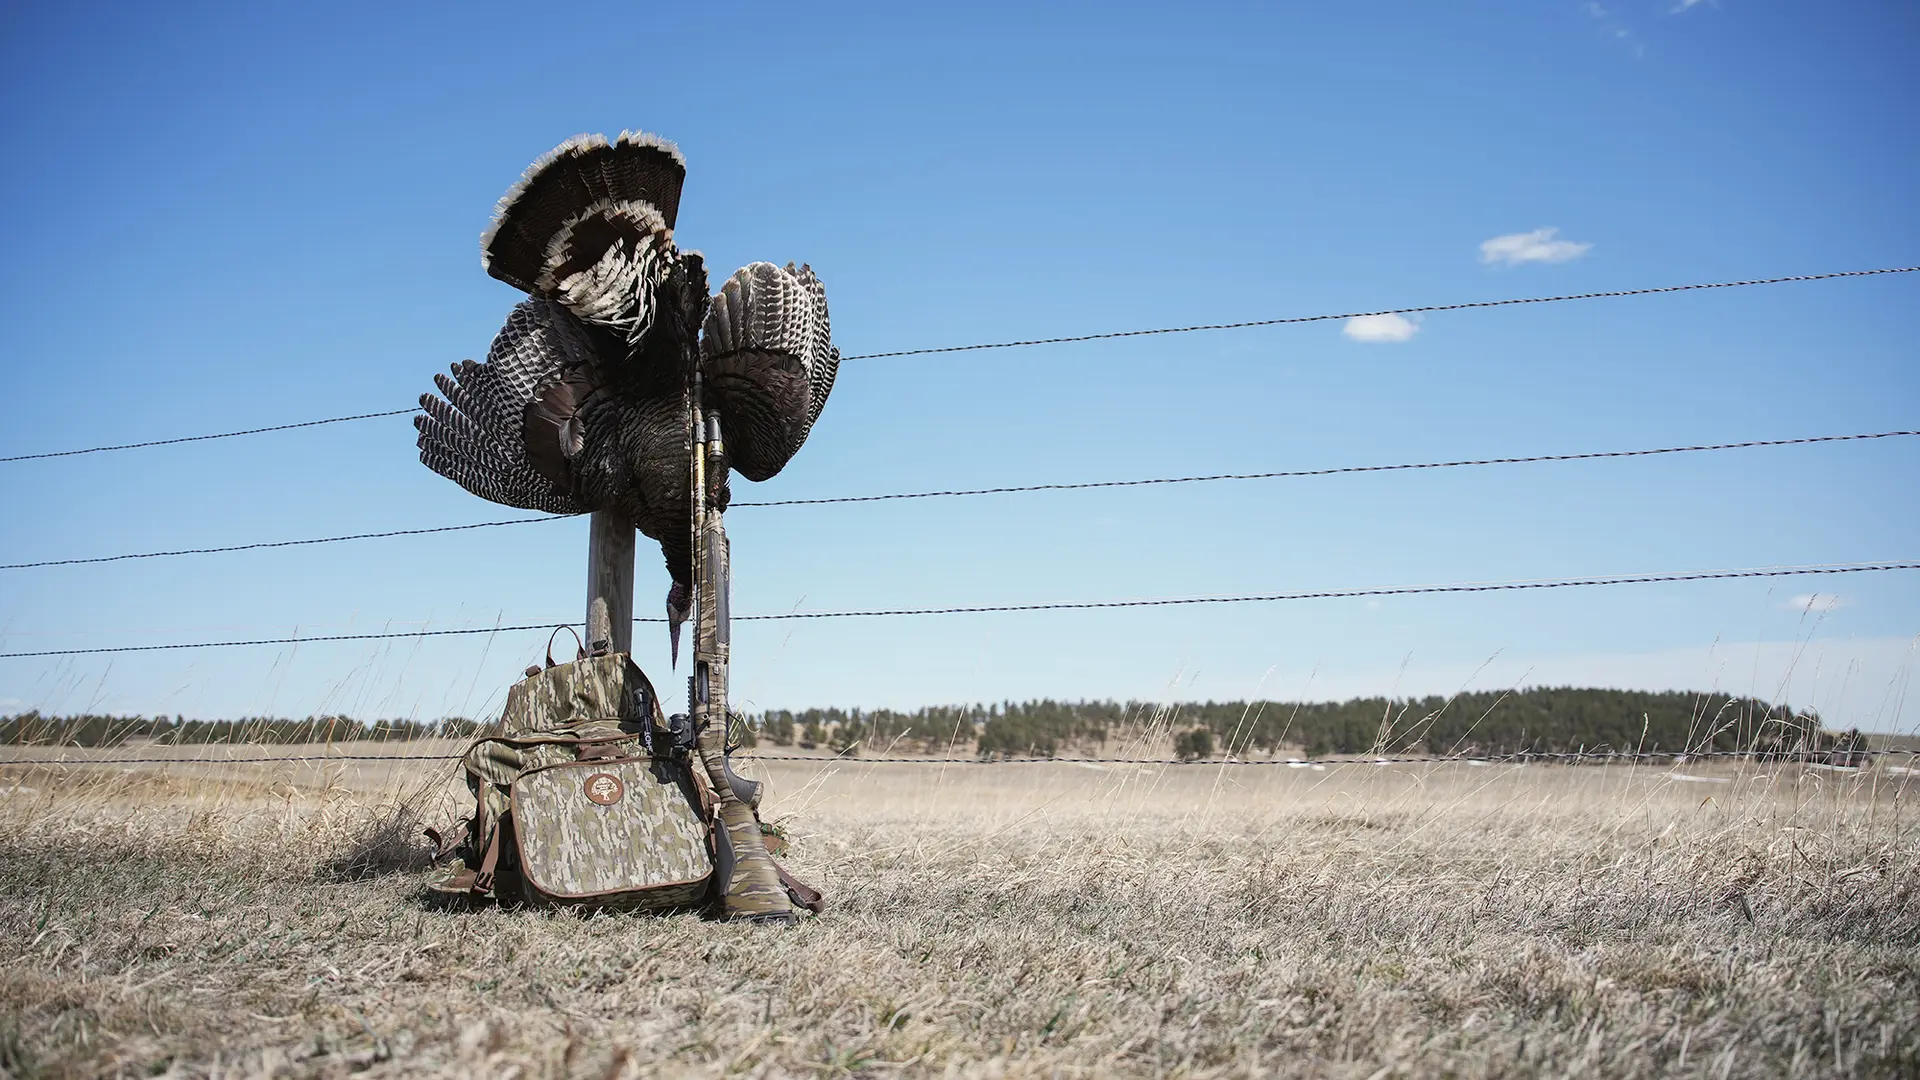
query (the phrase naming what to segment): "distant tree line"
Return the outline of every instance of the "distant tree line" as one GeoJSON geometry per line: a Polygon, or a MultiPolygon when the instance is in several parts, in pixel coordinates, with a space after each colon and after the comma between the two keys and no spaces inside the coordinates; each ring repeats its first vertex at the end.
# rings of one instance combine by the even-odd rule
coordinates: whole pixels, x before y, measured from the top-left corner
{"type": "MultiPolygon", "coordinates": [[[[1040,756],[1099,751],[1115,736],[1173,738],[1175,753],[1184,758],[1298,753],[1302,756],[1394,754],[1466,756],[1575,751],[1737,751],[1763,755],[1850,755],[1865,746],[1859,734],[1823,732],[1818,714],[1746,697],[1680,692],[1653,692],[1561,687],[1415,698],[1359,698],[1337,703],[1238,701],[1171,705],[1110,701],[1037,701],[928,707],[914,710],[817,708],[745,714],[737,733],[747,742],[858,754],[951,752],[969,744],[982,757],[1040,756]]],[[[342,716],[204,721],[176,717],[46,716],[33,712],[0,718],[0,743],[107,747],[135,740],[171,744],[397,741],[434,737],[470,738],[493,725],[464,718],[364,721],[342,716]]]]}
{"type": "Polygon", "coordinates": [[[35,711],[0,718],[0,743],[92,747],[118,746],[131,741],[169,745],[193,745],[250,743],[277,744],[352,741],[405,741],[422,738],[470,738],[491,725],[463,718],[448,718],[432,722],[404,720],[363,721],[343,716],[324,716],[299,719],[256,717],[227,720],[190,720],[180,716],[128,717],[101,715],[46,716],[35,711]]]}
{"type": "Polygon", "coordinates": [[[1823,731],[1818,714],[1753,698],[1716,694],[1556,687],[1416,698],[1360,698],[1334,703],[1239,701],[1162,705],[1137,702],[1051,700],[921,709],[910,712],[846,710],[772,711],[757,717],[761,736],[778,745],[825,746],[842,752],[903,742],[911,748],[948,744],[970,734],[981,756],[1053,756],[1070,747],[1098,751],[1113,735],[1160,728],[1175,739],[1175,753],[1188,758],[1297,752],[1306,757],[1367,754],[1476,755],[1583,751],[1741,751],[1763,756],[1849,753],[1865,747],[1857,731],[1839,735],[1823,731]]]}
{"type": "Polygon", "coordinates": [[[1305,756],[1375,754],[1477,755],[1580,751],[1744,751],[1763,755],[1833,750],[1838,738],[1822,730],[1818,714],[1756,699],[1712,694],[1557,687],[1402,699],[1362,698],[1336,703],[1233,702],[1179,705],[1174,724],[1208,729],[1224,753],[1239,756],[1297,746],[1305,756]]]}
{"type": "Polygon", "coordinates": [[[915,710],[814,708],[799,711],[771,710],[745,717],[761,738],[778,746],[798,746],[805,749],[826,748],[844,754],[896,751],[928,752],[958,743],[971,745],[981,737],[980,724],[1004,709],[1020,706],[935,706],[915,710]]]}

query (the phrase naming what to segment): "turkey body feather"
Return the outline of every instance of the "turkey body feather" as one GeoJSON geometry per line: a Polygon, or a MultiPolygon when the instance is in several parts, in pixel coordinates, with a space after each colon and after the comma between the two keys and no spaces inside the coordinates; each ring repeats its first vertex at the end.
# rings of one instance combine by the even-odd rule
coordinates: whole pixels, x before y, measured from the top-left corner
{"type": "MultiPolygon", "coordinates": [[[[659,543],[676,588],[669,596],[670,617],[685,617],[675,601],[692,585],[689,395],[699,372],[703,407],[719,415],[731,466],[752,481],[777,475],[803,444],[832,388],[840,357],[831,340],[824,288],[810,267],[757,262],[736,272],[710,301],[702,256],[676,248],[673,233],[684,175],[684,159],[672,144],[649,134],[625,133],[612,141],[596,135],[572,138],[538,160],[502,200],[481,244],[487,273],[531,295],[512,310],[482,364],[466,360],[434,379],[441,395],[423,394],[416,424],[421,462],[478,496],[508,505],[553,513],[613,512],[659,543]]],[[[709,477],[708,504],[724,510],[729,494],[725,472],[709,477]]]]}

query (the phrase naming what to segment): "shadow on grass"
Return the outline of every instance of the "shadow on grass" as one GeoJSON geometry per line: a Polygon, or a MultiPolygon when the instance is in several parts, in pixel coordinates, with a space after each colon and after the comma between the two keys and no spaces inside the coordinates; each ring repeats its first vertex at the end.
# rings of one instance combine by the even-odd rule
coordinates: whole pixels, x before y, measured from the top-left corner
{"type": "Polygon", "coordinates": [[[372,878],[424,871],[432,864],[432,849],[424,837],[422,816],[417,806],[410,803],[400,803],[362,823],[342,847],[322,861],[316,869],[316,876],[323,881],[338,883],[364,881],[372,878]]]}

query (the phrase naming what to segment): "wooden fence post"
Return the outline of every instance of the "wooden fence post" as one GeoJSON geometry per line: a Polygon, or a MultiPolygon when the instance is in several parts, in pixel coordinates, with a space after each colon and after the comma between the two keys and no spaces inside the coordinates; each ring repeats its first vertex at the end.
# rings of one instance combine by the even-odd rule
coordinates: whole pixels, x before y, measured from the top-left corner
{"type": "Polygon", "coordinates": [[[590,644],[606,639],[612,652],[631,652],[636,546],[636,528],[617,514],[609,511],[596,511],[591,514],[590,526],[587,611],[585,640],[590,644]]]}

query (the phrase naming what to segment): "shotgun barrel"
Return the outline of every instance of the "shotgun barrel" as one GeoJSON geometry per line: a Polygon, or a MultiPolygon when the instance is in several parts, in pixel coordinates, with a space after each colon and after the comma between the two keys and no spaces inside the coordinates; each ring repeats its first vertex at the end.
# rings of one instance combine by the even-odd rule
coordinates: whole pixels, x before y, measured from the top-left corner
{"type": "Polygon", "coordinates": [[[734,852],[733,872],[725,887],[725,914],[730,919],[784,923],[794,921],[792,902],[765,845],[755,808],[734,791],[726,758],[730,640],[730,594],[729,551],[722,512],[707,503],[709,477],[725,475],[725,453],[719,415],[702,415],[700,375],[694,371],[688,423],[694,528],[694,650],[690,708],[703,765],[719,803],[717,810],[734,852]]]}

